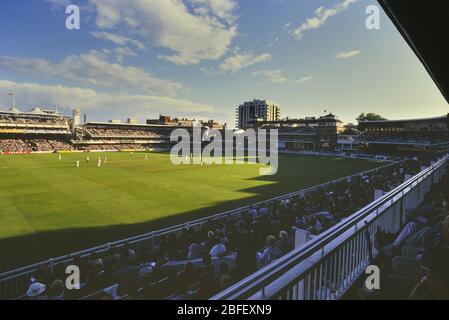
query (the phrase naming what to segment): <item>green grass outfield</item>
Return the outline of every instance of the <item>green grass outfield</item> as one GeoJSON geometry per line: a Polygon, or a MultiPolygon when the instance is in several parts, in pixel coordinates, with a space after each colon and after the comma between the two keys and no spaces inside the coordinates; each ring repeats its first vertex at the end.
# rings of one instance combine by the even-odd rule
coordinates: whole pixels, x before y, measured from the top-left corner
{"type": "Polygon", "coordinates": [[[383,165],[379,162],[362,160],[323,158],[281,155],[278,174],[274,176],[259,176],[259,165],[229,165],[197,166],[189,165],[175,166],[171,164],[168,154],[151,153],[146,162],[142,153],[135,153],[133,158],[129,153],[92,153],[86,154],[63,154],[60,161],[57,154],[9,155],[0,155],[0,271],[5,270],[112,241],[231,209],[315,185],[383,165]],[[100,168],[96,167],[98,156],[107,157],[108,162],[100,168]],[[81,160],[81,167],[76,169],[75,160],[81,160]],[[91,163],[85,163],[88,154],[91,163]]]}

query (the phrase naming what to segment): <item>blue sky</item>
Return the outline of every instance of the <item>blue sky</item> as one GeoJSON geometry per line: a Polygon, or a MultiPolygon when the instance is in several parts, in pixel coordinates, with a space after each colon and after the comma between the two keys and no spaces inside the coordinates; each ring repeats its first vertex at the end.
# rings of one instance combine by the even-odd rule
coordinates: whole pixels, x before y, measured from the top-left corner
{"type": "Polygon", "coordinates": [[[381,14],[381,30],[368,30],[365,26],[365,8],[377,1],[365,0],[89,0],[3,0],[0,7],[0,108],[10,108],[11,100],[6,94],[11,90],[16,93],[18,107],[25,110],[38,105],[53,109],[56,105],[67,114],[75,107],[80,107],[90,120],[124,119],[129,116],[137,116],[141,121],[161,114],[219,120],[234,125],[234,110],[241,102],[255,98],[275,100],[282,108],[282,116],[299,117],[321,115],[325,110],[332,111],[347,123],[363,112],[375,111],[391,118],[409,118],[441,115],[448,112],[447,104],[421,64],[386,16],[381,14]],[[65,28],[65,7],[70,4],[79,5],[81,10],[81,29],[70,31],[65,28]]]}

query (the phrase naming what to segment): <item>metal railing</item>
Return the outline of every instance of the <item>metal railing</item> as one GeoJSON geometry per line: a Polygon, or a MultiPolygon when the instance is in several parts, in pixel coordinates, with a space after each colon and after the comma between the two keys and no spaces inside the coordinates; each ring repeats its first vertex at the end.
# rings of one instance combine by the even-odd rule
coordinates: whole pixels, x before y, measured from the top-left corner
{"type": "Polygon", "coordinates": [[[430,190],[431,186],[439,180],[446,171],[449,160],[448,155],[406,182],[306,244],[239,282],[233,286],[211,298],[213,300],[271,299],[272,300],[332,300],[341,298],[346,291],[355,283],[370,264],[377,253],[372,246],[374,236],[378,228],[391,233],[396,233],[401,229],[406,221],[408,212],[423,202],[425,194],[430,190]]]}
{"type": "Polygon", "coordinates": [[[22,295],[28,287],[31,275],[41,268],[48,267],[52,273],[55,268],[69,265],[73,260],[73,258],[79,256],[82,262],[88,262],[91,254],[97,254],[101,257],[112,249],[117,250],[125,244],[128,244],[135,252],[138,257],[142,257],[157,246],[164,237],[174,234],[178,240],[183,234],[184,230],[199,230],[206,224],[241,214],[254,207],[259,207],[272,204],[276,202],[299,196],[322,189],[334,184],[349,181],[353,178],[373,173],[399,164],[401,162],[395,162],[374,169],[324,183],[323,184],[260,202],[193,221],[181,224],[171,227],[114,242],[55,258],[0,274],[0,299],[6,299],[15,298],[22,295]]]}

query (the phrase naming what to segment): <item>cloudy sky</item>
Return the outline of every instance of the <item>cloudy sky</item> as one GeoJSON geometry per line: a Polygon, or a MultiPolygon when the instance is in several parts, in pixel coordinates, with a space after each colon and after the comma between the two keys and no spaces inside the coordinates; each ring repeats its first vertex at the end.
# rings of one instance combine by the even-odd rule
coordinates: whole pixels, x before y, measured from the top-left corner
{"type": "Polygon", "coordinates": [[[404,118],[441,115],[448,112],[447,104],[418,60],[386,16],[382,13],[380,30],[369,30],[365,27],[366,7],[377,2],[370,0],[93,0],[1,0],[0,13],[0,110],[12,106],[8,91],[15,91],[19,108],[26,110],[38,105],[48,108],[58,108],[68,114],[75,107],[80,107],[90,120],[124,119],[129,116],[137,116],[141,121],[163,114],[207,119],[211,118],[234,125],[234,110],[241,102],[255,98],[275,100],[282,106],[282,116],[299,117],[321,115],[326,110],[333,112],[348,123],[362,112],[374,111],[391,118],[404,118]],[[80,5],[81,13],[81,29],[69,31],[65,26],[65,9],[68,4],[80,5]]]}

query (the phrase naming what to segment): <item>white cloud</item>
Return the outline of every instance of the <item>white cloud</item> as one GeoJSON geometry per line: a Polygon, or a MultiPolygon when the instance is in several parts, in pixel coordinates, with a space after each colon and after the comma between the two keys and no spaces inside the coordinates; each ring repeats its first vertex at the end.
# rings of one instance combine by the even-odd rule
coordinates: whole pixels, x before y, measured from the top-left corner
{"type": "Polygon", "coordinates": [[[219,67],[224,71],[228,71],[233,73],[237,72],[242,69],[246,68],[255,64],[266,62],[271,60],[272,57],[271,54],[265,53],[260,55],[256,55],[249,53],[240,53],[233,56],[227,58],[219,67]]]}
{"type": "Polygon", "coordinates": [[[309,81],[313,79],[313,77],[309,76],[305,77],[304,77],[298,80],[294,81],[296,83],[303,83],[309,81]]]}
{"type": "Polygon", "coordinates": [[[207,67],[201,67],[200,66],[199,71],[205,75],[210,76],[217,76],[225,74],[226,73],[220,70],[215,69],[217,68],[207,67]]]}
{"type": "MultiPolygon", "coordinates": [[[[140,90],[147,94],[161,93],[170,95],[174,95],[178,92],[183,89],[183,85],[177,82],[156,78],[144,70],[136,67],[126,66],[116,63],[111,63],[107,61],[110,52],[106,49],[101,52],[97,51],[91,51],[85,54],[68,56],[60,62],[55,63],[42,59],[28,58],[6,57],[0,56],[0,67],[6,68],[21,72],[31,73],[52,78],[69,80],[86,85],[118,89],[117,88],[125,89],[140,90]]],[[[118,58],[128,55],[134,54],[126,49],[117,49],[116,52],[118,58]]]]}
{"type": "Polygon", "coordinates": [[[145,49],[145,45],[140,41],[127,37],[121,35],[108,32],[104,32],[96,31],[95,32],[91,32],[91,35],[99,39],[105,40],[121,46],[124,46],[128,44],[135,46],[137,49],[141,50],[145,49]]]}
{"type": "Polygon", "coordinates": [[[263,77],[265,81],[273,83],[284,83],[289,81],[288,77],[285,76],[281,70],[260,70],[262,71],[253,72],[252,75],[255,76],[259,76],[263,77]]]}
{"type": "Polygon", "coordinates": [[[362,52],[359,50],[351,50],[353,51],[341,52],[335,55],[335,58],[340,59],[346,59],[354,57],[360,54],[362,52]]]}
{"type": "Polygon", "coordinates": [[[116,56],[116,60],[120,63],[123,63],[124,57],[132,57],[137,56],[136,52],[126,47],[119,47],[114,49],[114,52],[116,56]]]}
{"type": "Polygon", "coordinates": [[[252,75],[254,76],[263,77],[263,79],[267,82],[279,84],[282,83],[302,83],[313,79],[313,77],[304,77],[300,79],[296,80],[291,80],[281,71],[283,70],[259,70],[261,71],[253,72],[252,75]]]}
{"type": "MultiPolygon", "coordinates": [[[[145,114],[150,111],[157,112],[213,112],[214,110],[211,106],[204,104],[192,102],[188,100],[176,99],[161,96],[145,95],[133,95],[117,93],[100,93],[90,89],[75,87],[46,85],[33,83],[19,83],[0,79],[0,91],[7,91],[12,90],[18,98],[21,107],[24,109],[29,106],[52,106],[57,105],[67,110],[77,107],[87,110],[122,113],[123,114],[145,114]]],[[[0,96],[0,102],[6,105],[11,103],[5,95],[0,96]]]]}
{"type": "Polygon", "coordinates": [[[213,13],[218,17],[225,20],[229,23],[233,23],[236,19],[236,18],[233,12],[237,9],[238,6],[236,2],[232,0],[190,0],[193,4],[199,6],[195,10],[199,13],[203,12],[207,15],[209,11],[213,13]]]}
{"type": "Polygon", "coordinates": [[[172,0],[168,1],[154,0],[89,0],[96,9],[96,26],[101,29],[126,29],[128,33],[136,35],[145,41],[170,50],[172,52],[165,54],[160,54],[159,58],[180,65],[198,64],[203,60],[219,60],[227,51],[237,33],[237,26],[235,22],[234,11],[237,7],[237,2],[233,0],[172,0]]]}
{"type": "MultiPolygon", "coordinates": [[[[326,8],[322,6],[317,9],[314,16],[308,19],[297,27],[297,28],[290,32],[295,38],[300,39],[302,38],[304,32],[313,29],[317,29],[323,26],[327,21],[330,18],[347,9],[350,5],[354,3],[359,0],[344,0],[336,4],[330,8],[326,8]]],[[[286,27],[290,27],[290,24],[287,24],[286,27]]]]}

